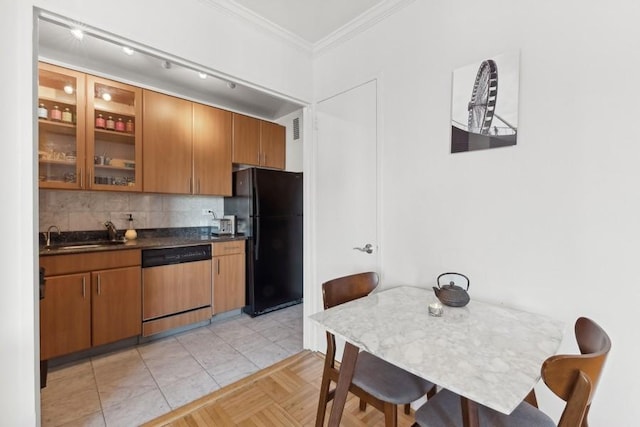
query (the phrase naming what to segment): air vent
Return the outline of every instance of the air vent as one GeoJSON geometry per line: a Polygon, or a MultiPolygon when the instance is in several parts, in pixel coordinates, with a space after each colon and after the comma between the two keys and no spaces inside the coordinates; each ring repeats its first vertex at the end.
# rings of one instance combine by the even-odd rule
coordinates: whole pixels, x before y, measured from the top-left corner
{"type": "Polygon", "coordinates": [[[297,117],[293,119],[293,140],[299,140],[300,138],[300,119],[301,118],[297,117]]]}

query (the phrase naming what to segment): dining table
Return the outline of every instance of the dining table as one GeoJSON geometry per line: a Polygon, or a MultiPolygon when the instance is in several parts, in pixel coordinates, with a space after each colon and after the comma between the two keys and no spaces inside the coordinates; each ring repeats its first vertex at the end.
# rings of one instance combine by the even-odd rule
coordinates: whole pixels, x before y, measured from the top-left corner
{"type": "Polygon", "coordinates": [[[335,394],[328,425],[339,426],[359,351],[366,351],[384,360],[458,394],[465,427],[479,427],[478,404],[506,414],[511,413],[527,396],[540,379],[541,366],[545,359],[557,352],[564,335],[564,322],[549,316],[511,307],[498,303],[484,302],[473,299],[464,307],[443,306],[441,316],[434,316],[429,313],[428,306],[438,301],[433,291],[425,287],[397,286],[374,292],[364,297],[309,315],[311,319],[345,342],[335,394]]]}

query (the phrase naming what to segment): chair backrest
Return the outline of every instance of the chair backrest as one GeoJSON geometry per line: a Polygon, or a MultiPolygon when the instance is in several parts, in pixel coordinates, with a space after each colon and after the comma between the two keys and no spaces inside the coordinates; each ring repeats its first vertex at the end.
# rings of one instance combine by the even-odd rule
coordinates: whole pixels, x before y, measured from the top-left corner
{"type": "Polygon", "coordinates": [[[600,377],[601,372],[611,347],[611,342],[609,337],[603,329],[591,319],[580,317],[575,324],[575,335],[581,354],[577,355],[556,355],[549,357],[542,365],[542,377],[547,386],[559,397],[567,403],[575,393],[575,389],[585,380],[580,377],[585,377],[588,381],[589,392],[587,397],[586,406],[590,405],[600,377]]]}
{"type": "Polygon", "coordinates": [[[376,272],[366,272],[346,276],[330,280],[322,284],[324,308],[327,309],[335,306],[367,295],[377,287],[379,278],[376,272]]]}

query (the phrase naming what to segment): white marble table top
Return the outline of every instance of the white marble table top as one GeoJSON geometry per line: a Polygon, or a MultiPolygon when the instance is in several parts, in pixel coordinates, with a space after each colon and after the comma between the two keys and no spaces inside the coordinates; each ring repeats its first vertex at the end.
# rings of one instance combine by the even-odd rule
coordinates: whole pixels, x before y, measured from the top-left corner
{"type": "Polygon", "coordinates": [[[400,367],[476,402],[506,414],[510,414],[540,379],[540,368],[546,358],[556,353],[564,333],[564,323],[545,316],[472,300],[466,307],[458,308],[445,306],[441,318],[428,315],[428,304],[437,300],[431,289],[403,286],[375,293],[309,316],[329,331],[356,346],[400,367]]]}

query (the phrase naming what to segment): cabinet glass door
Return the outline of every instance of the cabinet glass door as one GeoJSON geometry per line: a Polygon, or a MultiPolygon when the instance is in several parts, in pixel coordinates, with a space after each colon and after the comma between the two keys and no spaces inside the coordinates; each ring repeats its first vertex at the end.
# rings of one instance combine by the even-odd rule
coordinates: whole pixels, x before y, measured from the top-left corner
{"type": "Polygon", "coordinates": [[[40,62],[38,81],[38,130],[39,187],[43,188],[83,188],[83,176],[85,133],[85,81],[84,74],[40,62]]]}
{"type": "Polygon", "coordinates": [[[114,191],[141,191],[142,187],[141,161],[142,157],[141,142],[141,106],[142,102],[141,89],[120,83],[87,75],[87,151],[86,164],[89,171],[88,181],[90,189],[106,189],[114,191]]]}

